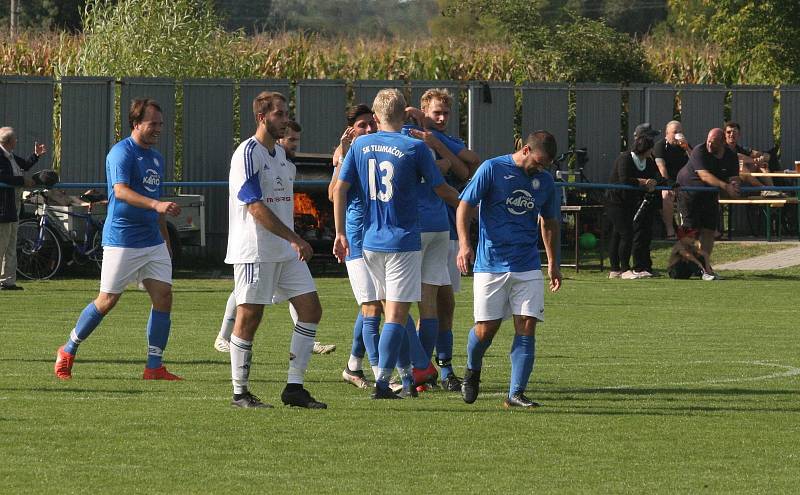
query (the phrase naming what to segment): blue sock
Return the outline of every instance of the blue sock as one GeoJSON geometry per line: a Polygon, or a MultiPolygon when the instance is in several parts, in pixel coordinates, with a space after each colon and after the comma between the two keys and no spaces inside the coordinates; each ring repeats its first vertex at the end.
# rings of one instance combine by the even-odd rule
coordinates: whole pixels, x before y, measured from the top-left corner
{"type": "MultiPolygon", "coordinates": [[[[402,342],[404,330],[403,325],[396,323],[385,322],[379,338],[378,351],[378,367],[382,370],[392,370],[396,365],[402,342]]],[[[384,380],[380,380],[380,387],[388,387],[388,375],[384,380]]]]}
{"type": "Polygon", "coordinates": [[[400,349],[398,356],[397,361],[396,367],[399,369],[408,367],[411,363],[410,353],[409,338],[408,333],[404,331],[402,337],[400,349]]]}
{"type": "Polygon", "coordinates": [[[93,301],[84,308],[79,317],[75,327],[72,331],[64,347],[64,351],[72,355],[75,355],[81,342],[87,338],[102,321],[103,315],[97,309],[93,301]]]}
{"type": "Polygon", "coordinates": [[[510,353],[511,365],[511,376],[509,393],[509,397],[517,393],[521,393],[525,391],[531,374],[533,369],[535,357],[535,336],[525,336],[515,335],[510,353]]]}
{"type": "Polygon", "coordinates": [[[410,358],[412,362],[413,367],[419,369],[427,369],[430,364],[430,354],[426,355],[419,338],[414,320],[409,314],[405,327],[405,330],[408,336],[410,358]]]}
{"type": "Polygon", "coordinates": [[[484,341],[480,341],[475,333],[475,328],[473,327],[470,331],[468,336],[467,355],[467,368],[474,371],[480,370],[482,367],[482,360],[486,351],[490,346],[493,340],[489,339],[484,341]]]}
{"type": "Polygon", "coordinates": [[[371,366],[377,366],[379,359],[379,334],[378,330],[380,322],[380,317],[363,317],[362,330],[362,336],[367,355],[371,366]]]}
{"type": "Polygon", "coordinates": [[[151,309],[150,317],[148,321],[147,328],[148,350],[146,368],[155,369],[161,367],[163,353],[168,341],[171,321],[169,312],[163,312],[151,309]]]}
{"type": "Polygon", "coordinates": [[[445,380],[449,375],[453,373],[452,364],[453,336],[452,329],[444,330],[440,329],[437,338],[436,348],[437,354],[437,362],[440,367],[440,376],[442,380],[445,380]]]}
{"type": "Polygon", "coordinates": [[[352,346],[350,354],[359,358],[363,358],[365,354],[366,349],[362,335],[363,320],[363,316],[360,309],[354,324],[352,346]]]}
{"type": "Polygon", "coordinates": [[[438,318],[432,318],[430,319],[420,319],[419,326],[419,337],[424,353],[429,361],[431,357],[438,337],[439,327],[439,322],[438,318]]]}

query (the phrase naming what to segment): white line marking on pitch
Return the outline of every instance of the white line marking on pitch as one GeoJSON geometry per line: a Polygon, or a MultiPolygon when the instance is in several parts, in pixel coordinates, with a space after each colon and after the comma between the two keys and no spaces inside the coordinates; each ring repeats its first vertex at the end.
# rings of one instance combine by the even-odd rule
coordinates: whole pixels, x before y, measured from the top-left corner
{"type": "MultiPolygon", "coordinates": [[[[800,375],[800,368],[792,366],[758,361],[733,361],[732,364],[744,364],[784,369],[786,371],[751,377],[725,378],[696,381],[680,382],[673,382],[654,384],[621,385],[605,387],[600,387],[606,389],[619,389],[649,386],[659,387],[668,386],[701,385],[712,385],[732,383],[763,381],[772,379],[792,377],[800,375]]],[[[712,364],[715,362],[709,361],[695,361],[688,364],[712,364]]]]}

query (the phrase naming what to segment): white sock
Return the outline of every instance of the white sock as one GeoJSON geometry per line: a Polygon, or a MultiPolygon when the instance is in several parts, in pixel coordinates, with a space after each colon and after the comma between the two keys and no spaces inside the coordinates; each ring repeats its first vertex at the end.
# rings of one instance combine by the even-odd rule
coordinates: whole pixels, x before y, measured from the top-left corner
{"type": "Polygon", "coordinates": [[[231,371],[232,375],[233,391],[234,394],[241,394],[248,390],[250,366],[252,359],[252,341],[247,341],[235,336],[231,336],[230,341],[231,371]]]}
{"type": "Polygon", "coordinates": [[[225,311],[218,336],[219,337],[225,340],[230,341],[235,322],[237,306],[236,300],[234,292],[231,292],[227,301],[225,311]]]}
{"type": "Polygon", "coordinates": [[[353,355],[350,355],[347,366],[350,371],[358,371],[362,369],[362,364],[363,358],[360,358],[353,355]]]}
{"type": "Polygon", "coordinates": [[[380,370],[381,370],[376,364],[375,366],[371,366],[376,382],[380,374],[380,370]]]}
{"type": "Polygon", "coordinates": [[[302,322],[298,321],[295,325],[291,340],[287,383],[304,384],[304,375],[312,353],[316,331],[318,324],[302,322]]]}

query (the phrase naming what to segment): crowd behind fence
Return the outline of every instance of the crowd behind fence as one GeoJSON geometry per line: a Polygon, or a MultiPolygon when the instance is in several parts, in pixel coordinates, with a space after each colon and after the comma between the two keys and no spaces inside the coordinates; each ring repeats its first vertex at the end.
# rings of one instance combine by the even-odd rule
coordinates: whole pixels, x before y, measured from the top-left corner
{"type": "MultiPolygon", "coordinates": [[[[569,146],[588,148],[588,161],[582,173],[592,182],[604,182],[618,153],[626,147],[637,123],[648,122],[660,130],[671,119],[681,120],[689,143],[703,142],[709,128],[721,126],[726,117],[742,124],[744,144],[767,151],[780,142],[782,159],[789,164],[800,155],[800,86],[749,86],[634,84],[590,84],[534,83],[519,85],[498,82],[418,81],[266,80],[132,78],[62,77],[0,76],[0,125],[13,125],[19,138],[18,150],[32,149],[35,140],[54,150],[63,182],[104,182],[104,161],[108,149],[118,137],[128,135],[127,102],[136,95],[158,99],[164,110],[165,124],[158,147],[169,164],[164,178],[200,183],[227,179],[228,162],[237,142],[253,133],[255,125],[249,105],[255,95],[266,88],[286,93],[294,117],[304,128],[304,138],[298,152],[331,153],[345,124],[344,109],[353,102],[370,102],[382,87],[401,87],[414,105],[424,90],[433,87],[446,87],[457,96],[453,102],[450,133],[461,136],[483,159],[513,151],[516,137],[540,128],[553,132],[562,151],[569,146]]],[[[201,190],[194,186],[183,191],[206,194],[209,255],[224,251],[227,220],[227,192],[216,188],[201,190]]],[[[53,156],[48,153],[36,168],[51,168],[53,156]]]]}

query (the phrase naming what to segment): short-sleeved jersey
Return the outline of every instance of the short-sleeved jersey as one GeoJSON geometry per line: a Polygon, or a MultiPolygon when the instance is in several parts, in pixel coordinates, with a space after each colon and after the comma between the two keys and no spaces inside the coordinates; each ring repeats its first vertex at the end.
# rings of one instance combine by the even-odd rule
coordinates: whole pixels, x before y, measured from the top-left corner
{"type": "Polygon", "coordinates": [[[529,271],[541,268],[538,246],[539,234],[538,219],[540,215],[545,219],[557,218],[560,214],[560,206],[552,175],[545,171],[529,176],[514,163],[511,154],[484,161],[459,197],[472,206],[479,206],[479,235],[474,272],[500,273],[529,271]]]}
{"type": "MultiPolygon", "coordinates": [[[[739,172],[738,157],[736,153],[726,146],[724,146],[724,153],[721,159],[708,152],[705,142],[694,147],[687,163],[678,174],[677,181],[680,186],[705,186],[696,171],[705,170],[709,172],[719,179],[725,181],[732,177],[738,176],[739,172]]],[[[711,192],[708,194],[717,194],[711,192]]]]}
{"type": "Polygon", "coordinates": [[[225,262],[230,264],[287,261],[297,256],[288,241],[274,234],[259,224],[249,212],[248,205],[257,201],[263,202],[283,224],[292,230],[294,225],[293,204],[293,185],[296,169],[295,165],[286,158],[283,148],[277,144],[271,154],[255,137],[251,137],[238,146],[232,157],[229,178],[229,227],[227,253],[225,262]]]}
{"type": "Polygon", "coordinates": [[[136,193],[154,199],[160,199],[162,188],[161,183],[164,171],[164,160],[159,152],[151,148],[143,148],[136,143],[133,138],[129,137],[115,144],[109,152],[106,159],[106,174],[109,200],[106,219],[103,230],[102,242],[104,246],[135,248],[151,247],[164,242],[159,225],[159,215],[155,210],[136,207],[116,198],[114,191],[114,184],[126,184],[136,193]]]}
{"type": "MultiPolygon", "coordinates": [[[[421,232],[439,232],[449,230],[449,220],[447,214],[446,204],[444,202],[422,178],[417,185],[418,204],[417,206],[421,232]]],[[[406,125],[402,128],[401,134],[411,137],[408,132],[412,129],[419,129],[418,127],[406,125]]],[[[430,151],[435,160],[441,158],[431,149],[430,151]]]]}
{"type": "Polygon", "coordinates": [[[395,132],[380,131],[359,138],[349,150],[344,160],[339,179],[359,189],[364,202],[364,231],[363,248],[371,251],[382,252],[398,252],[419,251],[421,247],[420,227],[418,219],[416,186],[422,177],[433,188],[440,186],[444,181],[427,146],[423,142],[395,132]]]}

